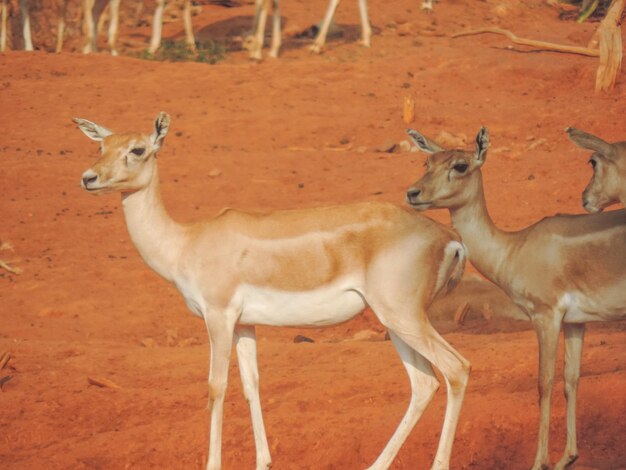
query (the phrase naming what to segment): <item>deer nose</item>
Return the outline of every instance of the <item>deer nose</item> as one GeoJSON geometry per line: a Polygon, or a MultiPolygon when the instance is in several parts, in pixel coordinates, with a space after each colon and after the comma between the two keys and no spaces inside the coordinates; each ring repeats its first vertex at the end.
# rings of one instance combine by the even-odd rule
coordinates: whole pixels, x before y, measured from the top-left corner
{"type": "Polygon", "coordinates": [[[410,188],[407,192],[407,200],[410,202],[418,198],[421,193],[421,190],[416,188],[410,188]]]}
{"type": "Polygon", "coordinates": [[[82,180],[82,184],[83,188],[87,189],[89,185],[89,184],[93,183],[97,180],[98,176],[92,172],[88,171],[83,174],[82,180]]]}

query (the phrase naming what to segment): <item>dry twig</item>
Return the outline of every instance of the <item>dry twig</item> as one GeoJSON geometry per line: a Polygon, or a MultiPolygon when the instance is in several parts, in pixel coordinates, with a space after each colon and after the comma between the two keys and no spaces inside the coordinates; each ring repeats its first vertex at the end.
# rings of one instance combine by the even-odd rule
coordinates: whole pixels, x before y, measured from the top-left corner
{"type": "Polygon", "coordinates": [[[101,378],[94,378],[88,377],[87,379],[89,384],[103,388],[118,389],[122,389],[119,385],[112,381],[107,379],[101,378]]]}
{"type": "Polygon", "coordinates": [[[543,41],[524,38],[520,38],[510,31],[505,29],[497,28],[482,28],[480,29],[472,30],[460,32],[452,35],[453,38],[471,35],[490,33],[503,35],[509,38],[510,41],[516,44],[539,48],[551,51],[576,54],[594,57],[600,57],[600,51],[586,47],[577,46],[561,45],[543,41]]]}

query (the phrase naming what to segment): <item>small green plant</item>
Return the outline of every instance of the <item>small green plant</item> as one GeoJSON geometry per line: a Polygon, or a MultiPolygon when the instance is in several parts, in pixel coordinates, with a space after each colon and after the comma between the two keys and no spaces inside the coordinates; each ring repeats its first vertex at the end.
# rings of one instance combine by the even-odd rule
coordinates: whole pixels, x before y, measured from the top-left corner
{"type": "Polygon", "coordinates": [[[178,62],[185,61],[193,61],[214,64],[224,59],[226,51],[225,46],[214,41],[209,41],[204,43],[196,42],[196,51],[192,50],[184,41],[178,41],[168,40],[163,42],[160,48],[153,54],[146,50],[141,52],[136,55],[139,59],[178,62]]]}

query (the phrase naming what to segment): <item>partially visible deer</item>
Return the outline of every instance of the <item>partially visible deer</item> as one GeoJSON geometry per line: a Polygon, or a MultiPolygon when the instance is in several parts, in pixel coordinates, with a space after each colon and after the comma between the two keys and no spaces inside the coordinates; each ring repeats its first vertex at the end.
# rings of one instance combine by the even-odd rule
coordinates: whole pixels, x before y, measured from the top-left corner
{"type": "Polygon", "coordinates": [[[83,48],[83,53],[90,53],[98,51],[96,43],[98,31],[97,32],[98,19],[108,4],[109,10],[108,43],[110,51],[113,56],[117,56],[117,41],[119,25],[119,18],[120,0],[84,0],[83,23],[83,31],[85,35],[85,42],[83,48]]]}
{"type": "Polygon", "coordinates": [[[256,469],[269,469],[271,459],[262,417],[256,351],[255,325],[284,326],[329,326],[348,320],[369,305],[389,333],[409,376],[411,395],[409,406],[395,432],[371,468],[387,469],[440,385],[431,366],[440,370],[446,381],[448,399],[444,421],[433,469],[448,469],[452,446],[470,370],[470,364],[436,332],[428,319],[427,310],[436,295],[454,286],[462,274],[466,252],[456,233],[436,222],[393,205],[375,202],[323,208],[272,212],[263,214],[226,210],[214,218],[187,224],[176,223],[167,213],[161,199],[156,158],[170,127],[170,116],[163,112],[157,117],[152,134],[116,133],[85,119],[74,119],[80,129],[90,138],[100,143],[101,158],[83,174],[81,185],[93,194],[119,192],[129,233],[133,242],[146,263],[164,278],[177,286],[191,311],[205,321],[211,343],[209,394],[211,412],[210,443],[207,470],[220,469],[223,409],[232,344],[234,339],[244,392],[249,403],[256,449],[256,469]]]}
{"type": "Polygon", "coordinates": [[[626,142],[608,143],[600,138],[577,129],[570,127],[565,130],[571,140],[580,147],[594,152],[590,157],[589,162],[593,169],[593,175],[582,196],[583,206],[585,210],[592,213],[599,212],[611,205],[620,203],[626,207],[626,142]]]}
{"type": "MultiPolygon", "coordinates": [[[[149,53],[153,54],[160,48],[162,37],[162,31],[163,15],[165,8],[166,0],[156,0],[156,8],[153,16],[152,33],[149,47],[148,49],[149,53]]],[[[196,50],[195,39],[192,22],[191,0],[183,0],[182,16],[185,33],[185,41],[190,50],[194,51],[196,50]]]]}
{"type": "MultiPolygon", "coordinates": [[[[108,41],[112,55],[117,55],[116,45],[119,17],[119,8],[120,0],[83,0],[83,28],[86,38],[82,53],[88,53],[97,51],[96,44],[98,18],[108,2],[109,8],[109,22],[108,41]]],[[[31,21],[28,0],[19,0],[20,12],[22,23],[22,32],[24,44],[24,50],[29,51],[34,50],[31,32],[31,21]]],[[[64,35],[68,0],[57,0],[57,30],[55,52],[61,52],[63,47],[64,35]]],[[[0,52],[6,51],[7,42],[7,19],[8,11],[7,0],[2,0],[0,7],[1,18],[0,29],[0,52]]]]}
{"type": "MultiPolygon", "coordinates": [[[[256,0],[256,12],[253,27],[253,34],[247,37],[244,45],[250,52],[250,58],[256,60],[262,60],[262,49],[264,42],[266,21],[269,14],[270,0],[260,0],[256,0]]],[[[329,4],[323,20],[320,24],[319,31],[313,43],[310,47],[311,51],[317,53],[321,52],[325,44],[326,40],[335,12],[340,0],[329,0],[329,4]]],[[[271,0],[273,8],[272,41],[269,56],[274,58],[278,57],[279,51],[281,44],[281,21],[279,9],[279,0],[271,0]]],[[[361,44],[370,48],[372,31],[368,15],[367,0],[358,0],[361,25],[361,44]]]]}
{"type": "MultiPolygon", "coordinates": [[[[29,51],[33,51],[34,47],[32,39],[30,14],[28,0],[19,0],[19,6],[22,23],[22,34],[24,46],[24,50],[29,51]]],[[[56,52],[60,52],[62,49],[65,24],[65,19],[67,7],[67,0],[57,0],[56,6],[57,8],[57,27],[56,52]]],[[[7,0],[2,0],[0,6],[0,52],[5,52],[7,45],[8,26],[7,23],[9,11],[9,5],[7,0]]]]}
{"type": "Polygon", "coordinates": [[[540,421],[537,452],[532,470],[548,469],[548,450],[550,406],[559,334],[562,327],[565,339],[565,393],[567,400],[567,437],[565,451],[555,469],[562,470],[578,458],[576,431],[576,397],[585,327],[586,322],[622,320],[626,318],[626,211],[617,211],[586,215],[562,215],[546,218],[520,231],[506,232],[496,227],[489,215],[484,196],[481,169],[486,159],[489,140],[487,129],[482,128],[476,138],[475,151],[446,150],[414,130],[407,131],[417,147],[429,154],[426,163],[426,172],[407,192],[407,202],[419,211],[431,208],[448,208],[452,222],[467,247],[470,260],[480,273],[504,290],[529,317],[534,327],[539,345],[539,377],[540,421]]]}

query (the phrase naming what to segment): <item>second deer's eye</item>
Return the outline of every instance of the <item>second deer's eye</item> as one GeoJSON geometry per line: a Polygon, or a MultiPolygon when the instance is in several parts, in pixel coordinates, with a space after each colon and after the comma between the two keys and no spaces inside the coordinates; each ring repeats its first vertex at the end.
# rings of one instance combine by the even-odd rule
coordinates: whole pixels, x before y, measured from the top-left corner
{"type": "Polygon", "coordinates": [[[591,160],[590,158],[589,163],[592,167],[593,168],[595,169],[596,168],[596,164],[597,164],[596,160],[592,159],[591,160]]]}
{"type": "Polygon", "coordinates": [[[131,154],[132,153],[137,156],[142,156],[145,152],[145,148],[135,148],[131,150],[131,154]]]}
{"type": "Polygon", "coordinates": [[[465,163],[458,163],[453,166],[453,169],[457,172],[461,174],[465,173],[467,170],[469,165],[465,163]]]}

